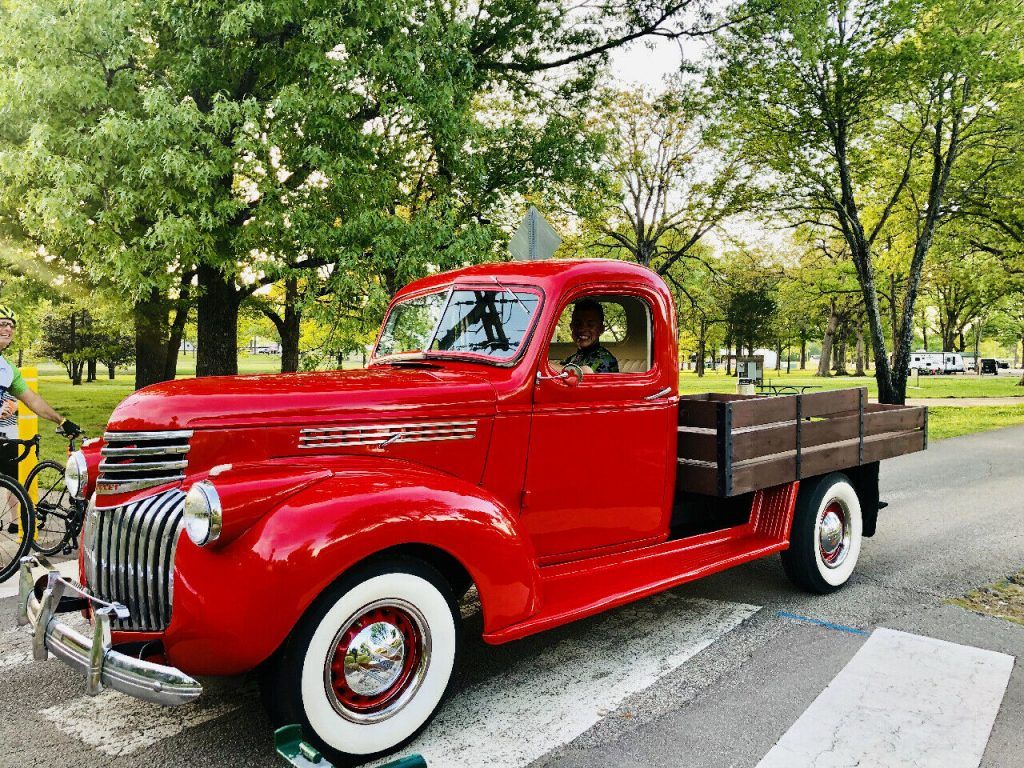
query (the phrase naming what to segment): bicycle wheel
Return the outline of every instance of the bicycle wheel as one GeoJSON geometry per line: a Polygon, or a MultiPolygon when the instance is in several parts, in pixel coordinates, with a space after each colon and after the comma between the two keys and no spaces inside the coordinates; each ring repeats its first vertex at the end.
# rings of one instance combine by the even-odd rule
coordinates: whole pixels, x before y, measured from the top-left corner
{"type": "Polygon", "coordinates": [[[52,461],[44,461],[37,464],[27,476],[25,487],[31,489],[36,482],[37,496],[34,506],[35,518],[35,535],[31,545],[37,551],[46,556],[55,555],[63,550],[67,543],[74,525],[75,507],[66,487],[63,467],[52,461]]]}
{"type": "Polygon", "coordinates": [[[34,534],[34,514],[32,506],[22,486],[14,480],[4,475],[0,475],[0,583],[18,572],[20,559],[27,554],[34,534]],[[10,523],[15,523],[15,531],[9,531],[10,523]]]}

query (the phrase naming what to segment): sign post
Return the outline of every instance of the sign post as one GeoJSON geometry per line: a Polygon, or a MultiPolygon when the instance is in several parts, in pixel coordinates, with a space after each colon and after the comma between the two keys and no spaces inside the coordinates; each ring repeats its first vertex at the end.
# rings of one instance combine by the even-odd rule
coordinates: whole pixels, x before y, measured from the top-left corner
{"type": "MultiPolygon", "coordinates": [[[[18,410],[18,423],[19,439],[25,440],[30,439],[38,433],[38,416],[27,407],[24,403],[19,401],[18,410]]],[[[18,466],[19,481],[24,485],[30,471],[34,468],[38,461],[34,451],[30,451],[28,455],[18,466]]],[[[20,370],[29,390],[38,393],[38,370],[34,367],[24,367],[20,370]]],[[[35,504],[38,500],[38,491],[36,487],[27,488],[31,501],[35,504]]]]}

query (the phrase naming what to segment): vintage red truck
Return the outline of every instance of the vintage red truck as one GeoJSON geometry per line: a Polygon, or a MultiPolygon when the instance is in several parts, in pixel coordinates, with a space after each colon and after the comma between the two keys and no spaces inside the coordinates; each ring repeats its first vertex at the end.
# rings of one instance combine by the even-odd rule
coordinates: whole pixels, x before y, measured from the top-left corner
{"type": "Polygon", "coordinates": [[[102,437],[68,459],[68,489],[89,506],[81,545],[80,582],[21,566],[20,621],[32,624],[37,659],[51,653],[85,674],[91,694],[108,687],[166,705],[185,703],[202,694],[197,678],[258,670],[273,718],[301,724],[312,739],[337,759],[358,761],[396,748],[419,733],[443,700],[459,655],[459,599],[474,586],[479,595],[485,641],[504,643],[624,604],[697,578],[777,552],[795,584],[821,594],[843,586],[855,568],[863,537],[873,535],[878,514],[878,461],[927,446],[926,410],[868,404],[863,388],[783,397],[679,396],[677,328],[671,294],[660,277],[642,267],[609,260],[486,264],[426,277],[399,291],[389,308],[368,369],[182,380],[141,389],[117,406],[102,437]],[[565,325],[572,308],[584,298],[598,302],[604,314],[601,342],[617,360],[618,372],[600,373],[558,364],[578,347],[565,325]],[[61,620],[68,610],[86,610],[94,629],[88,638],[61,620]]]}

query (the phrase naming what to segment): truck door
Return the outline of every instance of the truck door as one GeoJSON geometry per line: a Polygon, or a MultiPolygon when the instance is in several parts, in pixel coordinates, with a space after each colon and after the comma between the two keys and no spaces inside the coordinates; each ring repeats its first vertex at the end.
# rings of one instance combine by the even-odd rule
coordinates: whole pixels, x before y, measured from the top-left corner
{"type": "Polygon", "coordinates": [[[653,353],[651,304],[640,296],[593,295],[603,308],[605,328],[599,344],[617,360],[618,373],[586,373],[578,386],[556,378],[561,363],[579,350],[568,327],[573,305],[566,306],[546,359],[541,358],[536,382],[528,462],[524,486],[522,519],[540,558],[549,562],[583,557],[664,538],[667,534],[675,467],[678,385],[667,385],[668,380],[678,381],[677,371],[666,371],[653,353]]]}

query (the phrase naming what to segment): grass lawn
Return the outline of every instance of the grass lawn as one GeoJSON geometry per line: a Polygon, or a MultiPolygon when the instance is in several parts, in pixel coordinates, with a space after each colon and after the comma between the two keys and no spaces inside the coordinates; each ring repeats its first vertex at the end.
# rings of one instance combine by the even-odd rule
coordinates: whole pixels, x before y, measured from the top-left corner
{"type": "Polygon", "coordinates": [[[930,406],[928,415],[929,439],[935,440],[994,429],[1002,427],[1024,424],[1024,405],[1014,406],[947,407],[939,406],[930,406]]]}
{"type": "MultiPolygon", "coordinates": [[[[56,409],[81,424],[89,436],[99,436],[115,406],[133,391],[134,373],[131,369],[120,370],[115,380],[109,380],[102,368],[98,381],[73,387],[61,366],[47,361],[38,365],[40,377],[40,392],[56,409]]],[[[959,408],[941,407],[938,403],[929,410],[930,439],[937,439],[1024,423],[1024,406],[959,408]]],[[[1017,377],[1004,375],[999,377],[955,376],[921,378],[919,390],[912,385],[908,392],[908,397],[990,397],[1024,395],[1024,388],[1016,387],[1017,377]]],[[[828,389],[867,386],[873,395],[876,390],[874,379],[865,377],[841,377],[821,379],[800,371],[789,375],[770,371],[766,378],[778,383],[813,384],[828,389]]],[[[735,392],[735,378],[711,372],[701,379],[691,372],[681,372],[680,387],[682,393],[735,392]]],[[[238,369],[243,373],[271,373],[279,370],[280,358],[270,355],[241,355],[238,369]]],[[[54,434],[52,425],[44,421],[40,426],[42,437],[42,456],[64,463],[66,443],[54,434]]],[[[194,356],[181,357],[178,376],[194,376],[194,356]]]]}
{"type": "MultiPolygon", "coordinates": [[[[1019,376],[1003,374],[1004,375],[982,377],[972,374],[962,375],[911,377],[907,391],[907,398],[993,397],[1024,396],[1024,387],[1017,386],[1019,376]]],[[[770,370],[765,372],[765,383],[811,385],[825,389],[835,389],[867,386],[872,397],[877,395],[877,385],[873,376],[857,377],[851,376],[820,378],[812,375],[807,371],[795,371],[791,374],[770,370]]],[[[736,379],[717,372],[709,372],[701,379],[691,372],[683,371],[680,375],[680,391],[684,394],[708,392],[736,392],[736,379]]]]}

